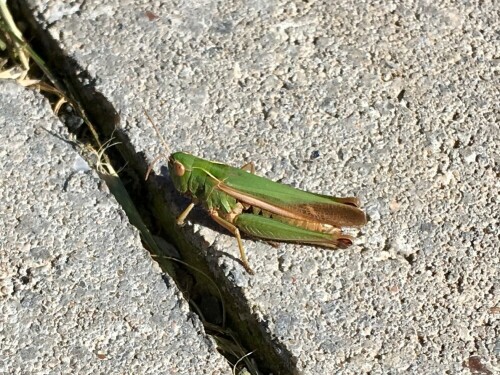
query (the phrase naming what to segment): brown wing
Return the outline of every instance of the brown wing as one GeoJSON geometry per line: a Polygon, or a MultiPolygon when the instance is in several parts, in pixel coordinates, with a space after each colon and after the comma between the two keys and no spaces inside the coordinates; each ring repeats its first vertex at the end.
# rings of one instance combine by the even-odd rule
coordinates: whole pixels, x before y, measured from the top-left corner
{"type": "Polygon", "coordinates": [[[324,203],[315,203],[289,204],[277,202],[269,203],[257,197],[251,196],[228,186],[221,181],[216,188],[244,203],[257,207],[275,214],[294,219],[310,221],[326,224],[338,227],[349,226],[361,226],[366,224],[366,217],[364,212],[356,207],[359,203],[358,198],[348,198],[340,199],[340,202],[324,203]]]}

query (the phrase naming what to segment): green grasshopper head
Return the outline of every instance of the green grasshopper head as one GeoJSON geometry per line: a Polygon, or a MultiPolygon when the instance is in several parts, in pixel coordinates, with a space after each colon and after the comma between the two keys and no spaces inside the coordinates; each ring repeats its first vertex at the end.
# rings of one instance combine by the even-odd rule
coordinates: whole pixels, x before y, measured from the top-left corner
{"type": "Polygon", "coordinates": [[[170,175],[172,180],[175,187],[180,193],[184,193],[188,192],[189,188],[189,180],[191,175],[192,167],[194,161],[196,157],[192,155],[182,152],[177,152],[170,155],[168,165],[170,175]]]}

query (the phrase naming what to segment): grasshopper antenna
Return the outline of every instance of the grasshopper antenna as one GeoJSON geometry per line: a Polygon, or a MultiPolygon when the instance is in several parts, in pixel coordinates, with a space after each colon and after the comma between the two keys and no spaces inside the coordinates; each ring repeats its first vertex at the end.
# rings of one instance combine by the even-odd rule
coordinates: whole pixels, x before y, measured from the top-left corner
{"type": "MultiPolygon", "coordinates": [[[[169,148],[165,140],[160,133],[159,129],[150,116],[144,107],[143,108],[144,114],[145,114],[149,122],[150,122],[154,129],[158,137],[161,141],[166,151],[168,151],[169,148]]],[[[159,160],[165,156],[164,154],[161,154],[155,158],[149,165],[145,176],[145,180],[147,180],[154,166],[159,160]]]]}

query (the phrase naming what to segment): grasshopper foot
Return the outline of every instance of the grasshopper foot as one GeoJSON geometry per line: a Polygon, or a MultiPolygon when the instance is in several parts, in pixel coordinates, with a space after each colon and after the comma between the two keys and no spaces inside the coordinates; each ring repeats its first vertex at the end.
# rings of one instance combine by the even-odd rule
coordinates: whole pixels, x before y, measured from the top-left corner
{"type": "Polygon", "coordinates": [[[246,262],[242,260],[242,264],[245,269],[246,270],[248,274],[253,275],[255,275],[255,272],[251,269],[249,264],[246,262]]]}
{"type": "Polygon", "coordinates": [[[193,208],[195,204],[193,202],[188,205],[188,206],[179,216],[176,220],[176,224],[181,227],[184,226],[185,222],[184,221],[185,219],[193,208]]]}

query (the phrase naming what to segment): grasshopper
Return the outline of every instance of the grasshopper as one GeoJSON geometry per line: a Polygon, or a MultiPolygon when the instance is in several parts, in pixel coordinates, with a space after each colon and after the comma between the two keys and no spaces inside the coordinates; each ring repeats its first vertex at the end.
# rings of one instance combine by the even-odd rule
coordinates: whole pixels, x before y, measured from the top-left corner
{"type": "MultiPolygon", "coordinates": [[[[353,226],[359,227],[367,223],[365,214],[359,207],[359,199],[354,197],[340,198],[303,191],[256,175],[253,163],[249,163],[240,168],[233,167],[222,163],[206,160],[184,152],[175,152],[168,158],[168,169],[175,188],[181,193],[190,197],[192,201],[177,219],[177,224],[182,225],[195,204],[202,204],[212,219],[226,229],[236,237],[242,262],[248,273],[253,274],[246,256],[241,237],[241,232],[269,241],[282,241],[309,244],[330,248],[346,248],[352,244],[352,237],[343,233],[340,227],[353,226]]],[[[159,131],[147,113],[146,114],[159,136],[159,131]]],[[[152,168],[151,164],[145,177],[147,178],[152,168]]]]}

